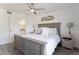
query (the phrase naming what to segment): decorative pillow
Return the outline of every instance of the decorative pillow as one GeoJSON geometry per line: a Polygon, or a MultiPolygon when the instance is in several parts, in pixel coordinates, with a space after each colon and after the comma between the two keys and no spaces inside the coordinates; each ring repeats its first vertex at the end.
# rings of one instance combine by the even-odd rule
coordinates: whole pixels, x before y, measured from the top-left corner
{"type": "Polygon", "coordinates": [[[35,32],[33,33],[37,34],[41,34],[42,30],[41,28],[35,28],[35,32]]]}
{"type": "Polygon", "coordinates": [[[48,31],[49,31],[47,27],[43,27],[41,28],[42,30],[42,35],[48,36],[48,31]]]}
{"type": "Polygon", "coordinates": [[[26,31],[29,33],[34,33],[36,31],[32,28],[26,31]]]}
{"type": "Polygon", "coordinates": [[[49,34],[49,36],[54,35],[52,36],[57,35],[58,35],[57,29],[55,28],[48,28],[49,30],[48,36],[49,34]]]}
{"type": "Polygon", "coordinates": [[[58,35],[57,29],[55,28],[42,28],[42,35],[49,36],[53,36],[58,35]]]}

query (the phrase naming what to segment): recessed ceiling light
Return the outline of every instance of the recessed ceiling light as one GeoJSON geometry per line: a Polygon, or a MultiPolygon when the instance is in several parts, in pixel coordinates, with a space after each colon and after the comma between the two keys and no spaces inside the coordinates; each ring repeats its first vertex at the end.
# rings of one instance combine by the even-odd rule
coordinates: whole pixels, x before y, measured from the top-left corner
{"type": "Polygon", "coordinates": [[[34,12],[34,9],[29,10],[32,12],[34,12]]]}

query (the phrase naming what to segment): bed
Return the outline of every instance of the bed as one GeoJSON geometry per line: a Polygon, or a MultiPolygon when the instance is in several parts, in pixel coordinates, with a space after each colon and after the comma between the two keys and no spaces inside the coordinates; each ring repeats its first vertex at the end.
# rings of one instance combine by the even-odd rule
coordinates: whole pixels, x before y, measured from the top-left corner
{"type": "Polygon", "coordinates": [[[58,35],[52,36],[50,37],[41,35],[33,34],[35,33],[29,34],[24,34],[16,35],[18,34],[14,35],[15,39],[15,48],[19,50],[21,52],[26,55],[52,55],[55,50],[55,49],[59,43],[60,41],[61,43],[60,29],[60,23],[47,23],[45,24],[38,24],[39,29],[41,27],[55,28],[57,29],[58,33],[58,35]]]}

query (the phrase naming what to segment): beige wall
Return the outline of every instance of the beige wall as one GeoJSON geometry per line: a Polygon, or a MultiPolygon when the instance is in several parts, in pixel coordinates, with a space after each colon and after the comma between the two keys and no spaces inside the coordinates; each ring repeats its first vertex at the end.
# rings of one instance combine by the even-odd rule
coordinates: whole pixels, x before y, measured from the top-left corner
{"type": "Polygon", "coordinates": [[[75,39],[75,43],[76,45],[75,46],[79,48],[79,4],[75,4],[74,9],[73,16],[74,14],[73,18],[74,22],[73,20],[74,24],[73,31],[72,31],[74,39],[75,39]]]}
{"type": "Polygon", "coordinates": [[[5,44],[10,42],[12,42],[12,37],[13,37],[13,35],[15,32],[16,34],[19,33],[19,29],[21,28],[19,27],[19,20],[21,20],[21,19],[26,19],[26,16],[24,14],[16,13],[16,12],[13,12],[11,11],[12,12],[12,15],[9,15],[7,14],[7,10],[4,9],[0,9],[0,45],[5,44]],[[10,25],[9,25],[9,21],[10,21],[10,25]],[[8,31],[11,30],[11,32],[8,31]],[[10,36],[9,36],[9,33],[10,33],[10,36]],[[11,26],[9,27],[9,26],[11,26]],[[10,37],[11,36],[11,37],[10,37]],[[10,38],[10,39],[9,39],[10,38]]]}
{"type": "MultiPolygon", "coordinates": [[[[46,23],[50,23],[53,22],[51,23],[56,22],[60,22],[61,24],[61,35],[66,34],[67,36],[68,32],[68,28],[66,27],[66,23],[71,22],[73,22],[75,26],[71,29],[72,35],[74,39],[74,46],[79,48],[79,35],[78,37],[79,33],[78,30],[79,32],[79,24],[78,26],[79,20],[77,19],[79,19],[78,15],[76,16],[75,12],[76,10],[77,14],[79,14],[78,11],[77,12],[75,7],[72,8],[62,9],[61,10],[50,13],[42,15],[38,15],[34,17],[33,16],[30,22],[31,24],[30,27],[32,27],[31,25],[36,24],[42,23],[41,22],[41,18],[44,16],[51,15],[55,17],[55,19],[48,22],[46,23]],[[75,9],[74,10],[74,8],[75,8],[75,9]]],[[[30,29],[31,29],[32,28],[30,28],[30,29]]]]}
{"type": "MultiPolygon", "coordinates": [[[[79,35],[78,37],[79,33],[79,19],[78,21],[79,17],[79,4],[76,5],[70,8],[58,10],[53,12],[41,15],[34,15],[36,16],[32,15],[27,15],[29,14],[26,15],[15,12],[13,12],[12,16],[11,14],[11,19],[10,23],[11,23],[10,27],[10,31],[11,29],[12,31],[11,35],[13,35],[13,33],[18,33],[18,32],[20,28],[19,29],[19,24],[18,23],[20,19],[25,19],[26,21],[26,31],[31,30],[32,26],[33,25],[41,23],[42,22],[40,22],[42,17],[44,16],[51,15],[55,17],[56,18],[52,21],[49,21],[49,23],[52,22],[52,23],[55,22],[61,22],[61,35],[66,34],[68,34],[68,28],[66,27],[66,23],[70,22],[74,22],[74,26],[71,31],[72,31],[72,34],[74,38],[74,43],[75,41],[74,46],[79,48],[79,35]]],[[[10,16],[7,15],[5,10],[1,10],[0,8],[0,15],[1,13],[0,18],[0,26],[2,26],[2,24],[8,24],[8,20],[9,22],[8,18],[9,19],[8,17],[10,16]]],[[[0,45],[5,43],[9,41],[8,39],[4,39],[2,38],[6,35],[3,35],[1,38],[3,39],[0,39],[0,45]]],[[[8,34],[8,28],[9,30],[8,25],[5,25],[7,26],[2,29],[6,28],[7,30],[7,36],[8,34]]],[[[2,35],[1,33],[0,36],[2,35]]]]}

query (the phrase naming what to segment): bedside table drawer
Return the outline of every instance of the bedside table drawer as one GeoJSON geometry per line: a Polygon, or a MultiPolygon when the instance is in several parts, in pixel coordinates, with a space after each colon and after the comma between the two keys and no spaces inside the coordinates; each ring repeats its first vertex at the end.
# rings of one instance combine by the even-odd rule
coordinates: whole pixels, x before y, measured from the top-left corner
{"type": "Polygon", "coordinates": [[[63,47],[72,48],[73,46],[73,41],[72,40],[68,40],[62,39],[62,43],[63,47]]]}
{"type": "Polygon", "coordinates": [[[63,39],[68,40],[72,40],[72,38],[67,38],[63,37],[63,39]]]}

